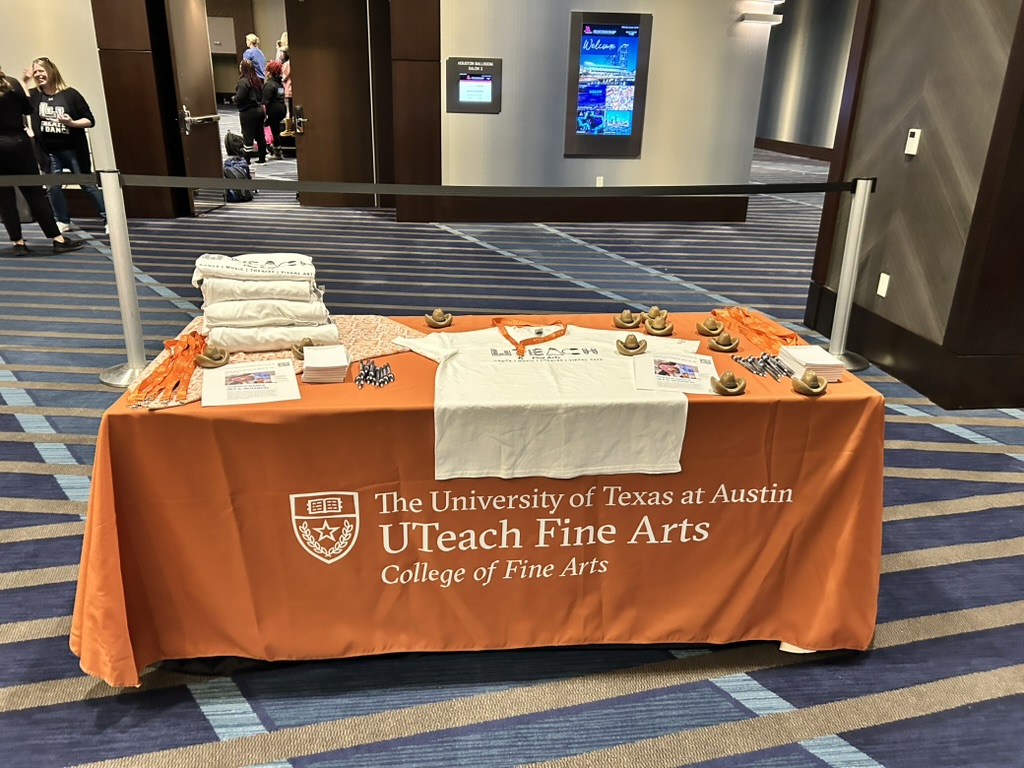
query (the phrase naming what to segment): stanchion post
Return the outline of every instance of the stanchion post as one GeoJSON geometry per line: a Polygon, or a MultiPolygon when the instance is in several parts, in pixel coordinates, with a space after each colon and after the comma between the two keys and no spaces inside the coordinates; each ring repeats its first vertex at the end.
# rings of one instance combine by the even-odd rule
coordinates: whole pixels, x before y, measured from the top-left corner
{"type": "Polygon", "coordinates": [[[868,207],[868,200],[876,180],[872,178],[858,178],[856,182],[846,237],[829,347],[829,352],[842,361],[846,370],[857,371],[866,369],[870,363],[863,357],[846,350],[846,342],[859,262],[861,245],[868,207]]]}
{"type": "Polygon", "coordinates": [[[127,220],[119,170],[102,170],[98,172],[105,206],[120,311],[127,355],[127,363],[113,366],[103,371],[98,378],[105,384],[115,387],[126,388],[141,374],[146,365],[144,344],[138,299],[127,225],[127,220]]]}

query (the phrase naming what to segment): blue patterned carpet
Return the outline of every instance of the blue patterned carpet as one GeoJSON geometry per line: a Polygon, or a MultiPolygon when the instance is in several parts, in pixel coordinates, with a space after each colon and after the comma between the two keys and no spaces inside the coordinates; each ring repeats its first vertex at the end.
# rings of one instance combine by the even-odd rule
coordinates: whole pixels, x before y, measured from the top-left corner
{"type": "MultiPolygon", "coordinates": [[[[65,766],[405,766],[658,766],[832,768],[1022,768],[1024,758],[1024,412],[1015,409],[947,412],[875,368],[861,375],[887,397],[884,550],[878,629],[871,652],[786,656],[767,643],[711,648],[611,647],[393,656],[283,665],[224,660],[218,664],[170,663],[149,673],[139,690],[115,690],[81,674],[67,642],[95,438],[101,414],[119,395],[98,382],[98,372],[125,359],[111,263],[99,226],[81,222],[91,247],[77,253],[33,259],[0,258],[0,716],[1,765],[22,768],[65,766]]],[[[304,210],[285,192],[261,192],[253,203],[211,208],[197,219],[129,223],[148,355],[199,312],[199,292],[190,285],[192,263],[200,253],[289,250],[313,255],[333,313],[420,314],[439,306],[454,312],[602,312],[657,304],[678,313],[743,303],[799,328],[821,203],[817,196],[758,197],[745,224],[570,224],[460,225],[397,224],[389,210],[304,210]]],[[[823,181],[818,163],[758,152],[755,181],[823,181]]],[[[293,161],[257,165],[257,174],[294,179],[293,161]]]]}

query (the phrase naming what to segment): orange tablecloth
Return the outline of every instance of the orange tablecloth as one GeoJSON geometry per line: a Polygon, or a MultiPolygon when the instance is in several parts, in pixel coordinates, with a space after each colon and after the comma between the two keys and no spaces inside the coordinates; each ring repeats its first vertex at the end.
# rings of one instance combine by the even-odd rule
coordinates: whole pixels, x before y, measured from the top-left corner
{"type": "MultiPolygon", "coordinates": [[[[162,411],[130,411],[122,398],[104,414],[99,434],[71,638],[83,670],[114,685],[137,685],[143,668],[162,659],[230,655],[271,660],[330,658],[395,652],[510,648],[605,643],[725,643],[747,640],[784,641],[808,649],[865,649],[873,634],[879,581],[883,459],[883,397],[848,373],[816,400],[796,395],[787,383],[750,376],[725,355],[715,357],[720,372],[730,368],[749,379],[746,395],[731,398],[691,395],[681,474],[438,481],[433,478],[433,363],[411,352],[387,357],[398,380],[389,386],[302,385],[300,401],[203,409],[198,403],[162,411]]],[[[608,436],[630,451],[658,451],[640,435],[608,436]]],[[[612,329],[610,316],[560,316],[571,324],[612,329]]],[[[677,336],[695,338],[696,315],[673,315],[677,336]]],[[[488,318],[458,318],[451,332],[486,327],[488,318]]],[[[760,353],[743,337],[740,354],[760,353]]],[[[422,318],[404,318],[408,326],[425,330],[422,318]]]]}

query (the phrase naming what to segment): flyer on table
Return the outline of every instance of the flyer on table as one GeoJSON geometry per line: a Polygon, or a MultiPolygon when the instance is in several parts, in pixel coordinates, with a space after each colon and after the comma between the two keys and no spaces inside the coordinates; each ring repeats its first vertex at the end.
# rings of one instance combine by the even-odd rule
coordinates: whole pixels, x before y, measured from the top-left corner
{"type": "Polygon", "coordinates": [[[650,353],[633,357],[635,386],[639,389],[661,391],[675,391],[683,393],[712,393],[710,377],[718,375],[713,359],[709,356],[679,352],[666,354],[650,353]]]}
{"type": "Polygon", "coordinates": [[[218,368],[206,369],[203,376],[202,406],[216,406],[270,402],[300,399],[297,381],[291,359],[281,359],[231,364],[218,368]]]}

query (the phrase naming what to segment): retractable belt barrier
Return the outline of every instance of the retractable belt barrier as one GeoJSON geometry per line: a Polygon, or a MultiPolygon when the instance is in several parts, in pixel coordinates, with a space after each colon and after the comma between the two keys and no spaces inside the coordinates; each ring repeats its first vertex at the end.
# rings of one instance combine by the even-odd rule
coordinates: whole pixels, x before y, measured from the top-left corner
{"type": "MultiPolygon", "coordinates": [[[[715,196],[849,192],[855,191],[856,181],[823,183],[631,186],[617,187],[546,187],[437,185],[337,182],[293,181],[267,178],[255,179],[228,179],[221,177],[176,177],[130,174],[119,174],[121,187],[275,190],[323,193],[383,195],[487,197],[614,197],[715,196]]],[[[90,174],[48,174],[0,176],[0,186],[52,185],[56,186],[100,184],[100,175],[109,172],[104,170],[90,174]]]]}
{"type": "Polygon", "coordinates": [[[172,177],[121,173],[117,170],[101,169],[91,174],[66,174],[0,175],[0,187],[37,186],[98,185],[102,190],[108,215],[109,233],[127,354],[127,363],[106,369],[99,377],[104,383],[117,387],[128,387],[145,369],[142,329],[135,286],[135,275],[122,193],[122,187],[206,189],[277,190],[297,192],[381,195],[483,197],[655,197],[765,195],[852,192],[854,197],[838,294],[830,349],[853,371],[866,367],[866,361],[844,349],[864,222],[867,214],[867,195],[874,191],[875,179],[857,179],[845,182],[823,183],[631,186],[621,187],[534,187],[466,186],[296,181],[273,179],[229,179],[221,177],[172,177]]]}

